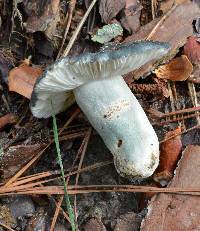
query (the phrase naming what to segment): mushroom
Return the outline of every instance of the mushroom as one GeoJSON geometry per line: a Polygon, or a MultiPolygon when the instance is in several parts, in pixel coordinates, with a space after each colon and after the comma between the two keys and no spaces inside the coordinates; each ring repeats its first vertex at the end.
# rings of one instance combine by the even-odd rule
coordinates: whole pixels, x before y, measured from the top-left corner
{"type": "Polygon", "coordinates": [[[97,53],[85,53],[75,57],[64,57],[48,68],[35,84],[30,103],[31,110],[34,116],[41,118],[46,118],[50,116],[54,113],[56,114],[62,111],[67,107],[69,99],[73,93],[78,104],[92,125],[100,135],[106,145],[113,155],[116,169],[120,175],[130,178],[145,178],[151,176],[158,165],[159,159],[159,144],[157,136],[146,115],[139,103],[121,76],[140,67],[147,62],[159,58],[168,53],[169,45],[165,43],[149,41],[139,41],[137,42],[119,44],[109,49],[102,50],[97,53]]]}

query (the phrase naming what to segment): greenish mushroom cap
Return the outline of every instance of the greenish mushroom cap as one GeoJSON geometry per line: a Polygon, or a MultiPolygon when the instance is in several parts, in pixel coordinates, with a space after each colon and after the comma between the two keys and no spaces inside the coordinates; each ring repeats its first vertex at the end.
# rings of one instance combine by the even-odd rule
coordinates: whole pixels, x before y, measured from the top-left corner
{"type": "Polygon", "coordinates": [[[99,79],[111,78],[115,76],[123,75],[140,67],[150,61],[159,58],[168,53],[169,47],[169,43],[164,43],[152,41],[136,41],[138,42],[124,43],[116,45],[111,48],[102,50],[96,53],[84,53],[75,57],[66,57],[59,60],[49,67],[47,69],[43,75],[36,81],[32,95],[30,105],[31,110],[34,116],[41,118],[45,118],[49,117],[54,113],[56,114],[64,110],[68,105],[72,95],[72,91],[76,88],[91,81],[99,79]]]}

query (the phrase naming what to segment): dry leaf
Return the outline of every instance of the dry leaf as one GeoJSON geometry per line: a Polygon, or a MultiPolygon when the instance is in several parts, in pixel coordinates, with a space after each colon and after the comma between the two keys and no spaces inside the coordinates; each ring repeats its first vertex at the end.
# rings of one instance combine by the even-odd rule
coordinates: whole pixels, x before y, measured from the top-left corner
{"type": "Polygon", "coordinates": [[[158,109],[152,108],[150,108],[146,111],[148,112],[150,117],[153,119],[157,119],[163,117],[164,113],[157,110],[158,109]]]}
{"type": "Polygon", "coordinates": [[[158,78],[171,80],[174,81],[183,81],[187,79],[191,74],[193,70],[193,67],[186,55],[182,55],[182,56],[172,59],[170,62],[164,65],[161,65],[157,70],[156,68],[155,73],[158,78]]]}
{"type": "MultiPolygon", "coordinates": [[[[24,231],[49,231],[51,230],[52,216],[49,215],[49,213],[45,207],[40,205],[43,204],[46,205],[45,197],[44,199],[34,194],[33,196],[32,194],[32,199],[34,196],[34,201],[37,201],[35,202],[41,206],[39,206],[38,205],[37,211],[30,217],[29,215],[29,219],[27,221],[24,231]],[[37,200],[36,198],[37,196],[37,200]]],[[[66,227],[68,225],[64,224],[63,224],[58,221],[56,221],[56,223],[53,229],[53,231],[66,231],[70,230],[66,227]]],[[[99,230],[94,230],[97,231],[99,230]]],[[[88,229],[87,231],[89,231],[88,229]]]]}
{"type": "Polygon", "coordinates": [[[99,12],[101,16],[103,22],[108,24],[125,6],[125,0],[101,0],[100,3],[99,8],[99,12]]]}
{"type": "MultiPolygon", "coordinates": [[[[139,230],[139,229],[141,222],[142,217],[137,214],[133,212],[128,212],[128,213],[121,215],[116,220],[116,224],[114,229],[112,230],[117,231],[134,231],[139,230]]],[[[89,230],[90,229],[86,230],[89,231],[89,230]]]]}
{"type": "Polygon", "coordinates": [[[184,54],[187,55],[188,59],[194,64],[200,64],[200,43],[196,40],[199,38],[192,36],[190,37],[189,37],[184,47],[184,54]]]}
{"type": "Polygon", "coordinates": [[[17,118],[14,114],[10,113],[1,117],[0,118],[0,129],[1,129],[5,126],[9,124],[13,124],[16,123],[17,118]]]}
{"type": "Polygon", "coordinates": [[[100,219],[94,218],[92,218],[86,222],[82,228],[83,231],[106,231],[106,229],[104,225],[100,219]]]}
{"type": "Polygon", "coordinates": [[[37,67],[38,68],[29,66],[26,60],[20,65],[21,66],[12,69],[9,73],[8,82],[9,80],[9,90],[12,91],[16,92],[24,96],[29,99],[31,98],[32,91],[37,78],[42,74],[42,69],[37,67]]]}
{"type": "Polygon", "coordinates": [[[2,153],[1,153],[0,157],[1,175],[2,178],[6,179],[12,176],[18,171],[20,170],[22,166],[23,166],[35,155],[42,150],[45,146],[44,144],[36,144],[32,145],[18,145],[10,147],[9,148],[9,149],[2,153]]]}
{"type": "MultiPolygon", "coordinates": [[[[162,186],[166,186],[169,181],[173,177],[174,171],[176,167],[178,161],[180,157],[182,147],[181,136],[179,135],[161,144],[160,151],[160,162],[158,167],[155,172],[153,176],[153,179],[157,182],[159,182],[162,186]]],[[[179,134],[181,132],[181,128],[179,127],[173,131],[168,132],[165,136],[165,139],[167,139],[172,136],[179,134]]]]}
{"type": "Polygon", "coordinates": [[[124,17],[120,20],[122,25],[125,29],[129,31],[129,33],[133,33],[137,31],[140,27],[140,17],[142,8],[143,8],[141,4],[136,0],[126,0],[126,6],[124,10],[124,17]]]}
{"type": "Polygon", "coordinates": [[[47,37],[52,38],[52,36],[54,36],[56,28],[56,26],[59,20],[59,8],[60,0],[48,0],[43,1],[33,0],[23,0],[24,10],[26,13],[28,17],[27,21],[24,24],[27,31],[33,33],[37,31],[44,31],[47,36],[47,37]]]}
{"type": "MultiPolygon", "coordinates": [[[[191,195],[185,195],[165,193],[160,193],[153,197],[147,209],[148,211],[145,218],[142,223],[140,230],[145,231],[198,231],[200,226],[199,218],[200,210],[200,203],[199,196],[191,195]]],[[[173,179],[168,188],[178,188],[191,189],[199,189],[200,185],[199,174],[200,176],[200,169],[199,165],[200,161],[200,146],[196,145],[195,146],[189,145],[184,151],[181,159],[176,170],[176,173],[173,179]]]]}
{"type": "Polygon", "coordinates": [[[176,0],[165,0],[167,1],[163,1],[160,3],[159,10],[162,11],[163,14],[167,13],[172,7],[174,5],[175,1],[176,0]]]}
{"type": "Polygon", "coordinates": [[[186,0],[167,0],[163,1],[160,1],[160,3],[159,10],[162,11],[163,14],[167,13],[176,3],[176,5],[180,4],[184,4],[182,3],[186,2],[186,0]]]}
{"type": "MultiPolygon", "coordinates": [[[[160,19],[156,19],[151,22],[143,27],[136,33],[126,38],[125,42],[140,40],[144,40],[151,34],[149,39],[162,42],[167,42],[171,45],[171,49],[164,61],[170,60],[179,50],[179,48],[183,46],[186,42],[187,38],[193,34],[193,25],[192,23],[194,19],[200,15],[200,10],[195,3],[188,0],[185,0],[182,4],[175,6],[177,7],[168,13],[164,20],[160,19]]],[[[159,60],[155,60],[158,62],[153,61],[146,64],[139,69],[134,71],[132,77],[130,75],[124,78],[128,84],[129,83],[133,82],[134,79],[138,79],[142,76],[144,77],[148,75],[150,71],[152,71],[159,64],[159,60]]]]}

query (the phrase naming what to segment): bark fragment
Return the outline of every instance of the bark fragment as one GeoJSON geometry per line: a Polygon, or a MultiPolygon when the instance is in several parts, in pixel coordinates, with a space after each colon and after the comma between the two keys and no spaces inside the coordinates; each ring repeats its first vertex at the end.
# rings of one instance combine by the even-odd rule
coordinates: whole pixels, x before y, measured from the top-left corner
{"type": "MultiPolygon", "coordinates": [[[[142,224],[141,231],[165,231],[174,230],[178,231],[199,230],[200,228],[199,222],[200,210],[200,203],[199,196],[183,195],[175,195],[161,193],[153,197],[149,204],[148,209],[148,213],[142,224]]],[[[189,145],[183,152],[183,156],[178,165],[175,176],[171,183],[168,187],[198,188],[200,185],[199,177],[200,173],[200,146],[189,145]]]]}

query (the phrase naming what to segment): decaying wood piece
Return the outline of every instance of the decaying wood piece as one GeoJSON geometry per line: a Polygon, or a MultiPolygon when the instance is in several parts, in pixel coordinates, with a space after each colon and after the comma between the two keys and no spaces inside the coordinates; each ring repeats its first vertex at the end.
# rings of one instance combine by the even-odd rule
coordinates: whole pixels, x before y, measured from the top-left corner
{"type": "Polygon", "coordinates": [[[152,36],[148,39],[164,42],[169,42],[171,46],[171,49],[167,57],[165,57],[165,60],[161,60],[156,62],[151,62],[147,64],[139,69],[133,72],[133,75],[129,75],[125,80],[129,83],[133,81],[133,79],[137,79],[142,76],[146,76],[149,72],[155,68],[156,64],[158,65],[160,62],[164,62],[171,59],[177,53],[179,48],[185,44],[188,37],[192,35],[193,31],[193,27],[192,23],[195,18],[199,16],[200,12],[200,8],[193,2],[186,0],[185,2],[177,6],[172,10],[170,12],[163,22],[154,30],[155,24],[151,23],[152,29],[155,32],[153,33],[149,32],[150,25],[148,29],[141,28],[136,34],[131,36],[127,37],[126,42],[128,41],[143,40],[147,38],[149,34],[152,36]]]}
{"type": "MultiPolygon", "coordinates": [[[[179,195],[165,194],[161,193],[153,197],[149,204],[148,209],[148,213],[146,217],[143,221],[141,227],[141,231],[167,231],[172,230],[181,231],[196,230],[200,230],[199,215],[200,217],[200,200],[199,196],[183,195],[179,195]]],[[[178,187],[189,188],[194,187],[196,188],[200,187],[199,174],[200,176],[200,146],[196,146],[190,145],[184,150],[182,158],[180,161],[176,170],[176,174],[171,183],[168,187],[178,187]]]]}

